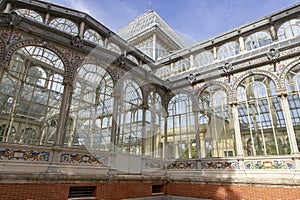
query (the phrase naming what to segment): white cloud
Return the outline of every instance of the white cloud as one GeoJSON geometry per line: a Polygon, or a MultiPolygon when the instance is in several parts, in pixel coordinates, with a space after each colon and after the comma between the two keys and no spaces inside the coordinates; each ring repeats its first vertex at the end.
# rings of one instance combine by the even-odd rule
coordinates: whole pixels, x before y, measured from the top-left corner
{"type": "Polygon", "coordinates": [[[68,3],[70,7],[76,10],[90,14],[90,8],[87,6],[89,5],[87,1],[85,0],[63,0],[66,1],[68,3]]]}

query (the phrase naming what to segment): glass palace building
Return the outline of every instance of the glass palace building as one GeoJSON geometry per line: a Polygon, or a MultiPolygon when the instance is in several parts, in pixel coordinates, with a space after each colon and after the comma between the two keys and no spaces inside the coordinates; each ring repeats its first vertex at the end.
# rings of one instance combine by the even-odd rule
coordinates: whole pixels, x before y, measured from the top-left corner
{"type": "Polygon", "coordinates": [[[6,200],[33,199],[38,200],[91,199],[112,200],[142,198],[153,199],[300,199],[300,3],[189,47],[156,12],[150,10],[116,33],[112,31],[85,13],[38,0],[2,0],[0,6],[0,175],[0,199],[6,200]]]}

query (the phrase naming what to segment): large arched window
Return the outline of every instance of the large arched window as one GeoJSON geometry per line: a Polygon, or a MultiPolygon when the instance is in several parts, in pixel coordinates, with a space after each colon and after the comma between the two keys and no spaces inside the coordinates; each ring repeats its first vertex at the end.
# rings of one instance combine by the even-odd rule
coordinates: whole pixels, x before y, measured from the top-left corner
{"type": "Polygon", "coordinates": [[[290,154],[290,147],[286,129],[280,98],[276,94],[275,84],[271,79],[262,75],[254,75],[243,80],[239,85],[237,90],[238,102],[238,110],[239,120],[244,152],[245,156],[255,156],[278,155],[290,154]]]}
{"type": "Polygon", "coordinates": [[[236,42],[229,42],[225,44],[224,44],[218,49],[217,56],[218,60],[220,60],[230,57],[234,56],[240,53],[240,47],[238,43],[236,42]]]}
{"type": "Polygon", "coordinates": [[[290,111],[290,113],[297,141],[298,149],[299,151],[300,149],[300,108],[299,110],[300,104],[300,64],[298,64],[292,68],[288,73],[285,79],[286,87],[286,88],[288,92],[288,99],[290,111]]]}
{"type": "Polygon", "coordinates": [[[119,151],[125,152],[133,154],[140,155],[142,148],[142,131],[143,123],[142,96],[142,92],[138,84],[132,80],[128,79],[124,80],[123,87],[121,94],[118,113],[119,113],[118,123],[119,127],[116,136],[116,141],[119,151]]]}
{"type": "Polygon", "coordinates": [[[167,139],[168,143],[166,147],[168,152],[167,153],[169,158],[189,158],[196,157],[197,154],[196,149],[195,119],[192,110],[192,102],[189,96],[185,94],[178,94],[172,98],[168,106],[168,128],[167,139]]]}
{"type": "Polygon", "coordinates": [[[146,121],[145,125],[146,125],[145,143],[146,155],[148,155],[152,157],[156,157],[163,158],[163,147],[164,139],[163,141],[164,133],[164,129],[163,112],[162,101],[160,95],[155,92],[151,92],[148,97],[148,110],[146,114],[146,121]]]}
{"type": "Polygon", "coordinates": [[[245,43],[246,49],[247,51],[255,49],[272,43],[272,41],[271,37],[268,33],[264,32],[258,32],[251,35],[246,39],[245,43]]]}
{"type": "Polygon", "coordinates": [[[74,84],[74,89],[72,97],[72,102],[69,116],[70,120],[68,130],[65,139],[65,144],[69,146],[82,146],[89,149],[108,150],[110,142],[111,126],[112,122],[113,96],[112,98],[113,86],[113,80],[109,73],[102,67],[92,64],[85,64],[78,69],[74,84]]]}
{"type": "Polygon", "coordinates": [[[291,20],[290,20],[281,25],[278,30],[277,33],[278,40],[282,40],[295,37],[300,35],[300,20],[298,19],[293,19],[291,20]]]}
{"type": "Polygon", "coordinates": [[[230,157],[236,155],[235,141],[234,134],[232,130],[232,119],[229,105],[228,104],[227,95],[224,88],[218,85],[214,85],[207,88],[200,94],[199,101],[200,114],[199,115],[199,129],[201,153],[201,157],[230,157]]]}
{"type": "Polygon", "coordinates": [[[54,120],[58,120],[58,116],[63,92],[62,78],[58,79],[53,77],[62,77],[64,73],[64,67],[60,58],[53,52],[42,47],[34,46],[27,46],[17,50],[12,56],[10,64],[1,81],[0,88],[1,124],[5,124],[2,138],[2,142],[34,144],[53,144],[57,125],[52,123],[52,128],[49,130],[49,124],[54,120]],[[53,86],[60,89],[54,91],[53,86]]]}

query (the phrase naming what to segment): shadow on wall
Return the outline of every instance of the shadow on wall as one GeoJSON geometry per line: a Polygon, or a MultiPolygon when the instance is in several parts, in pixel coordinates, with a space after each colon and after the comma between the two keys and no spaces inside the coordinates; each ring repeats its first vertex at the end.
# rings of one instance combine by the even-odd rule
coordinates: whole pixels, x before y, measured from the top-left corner
{"type": "Polygon", "coordinates": [[[210,183],[209,184],[207,180],[199,180],[192,182],[185,182],[179,181],[169,182],[166,186],[165,190],[167,195],[183,197],[185,197],[189,199],[200,199],[223,200],[223,199],[230,200],[235,200],[242,199],[242,197],[238,193],[236,189],[240,186],[238,186],[230,185],[232,184],[232,180],[231,178],[227,178],[225,179],[219,179],[219,183],[216,181],[210,183]],[[222,186],[220,182],[224,184],[222,186]]]}
{"type": "Polygon", "coordinates": [[[157,196],[153,197],[150,197],[138,198],[122,199],[125,200],[207,200],[209,199],[195,198],[182,197],[178,196],[157,196]]]}

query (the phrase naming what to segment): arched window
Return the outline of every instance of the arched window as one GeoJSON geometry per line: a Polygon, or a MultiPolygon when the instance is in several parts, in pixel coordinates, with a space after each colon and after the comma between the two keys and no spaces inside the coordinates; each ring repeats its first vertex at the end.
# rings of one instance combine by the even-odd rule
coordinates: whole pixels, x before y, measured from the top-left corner
{"type": "Polygon", "coordinates": [[[182,72],[189,70],[191,66],[190,63],[189,59],[187,58],[186,58],[175,62],[173,68],[171,70],[172,74],[175,75],[182,72]]]}
{"type": "Polygon", "coordinates": [[[103,46],[103,41],[100,35],[96,32],[93,30],[89,29],[85,31],[84,34],[84,39],[92,42],[98,45],[103,46]]]}
{"type": "Polygon", "coordinates": [[[205,51],[203,52],[202,52],[196,55],[195,58],[194,63],[195,67],[200,67],[204,66],[213,62],[214,58],[213,59],[213,54],[211,52],[205,51]]]}
{"type": "Polygon", "coordinates": [[[50,78],[56,73],[62,77],[64,73],[64,67],[60,58],[53,52],[45,48],[36,46],[27,46],[19,49],[13,53],[8,70],[5,72],[0,84],[0,104],[2,107],[1,112],[3,123],[5,122],[8,132],[11,132],[12,128],[16,124],[20,127],[31,128],[33,130],[29,135],[29,129],[17,130],[17,134],[7,134],[3,139],[4,142],[22,143],[31,144],[42,144],[46,145],[53,144],[53,141],[47,141],[42,137],[47,137],[48,134],[53,134],[56,128],[49,133],[46,124],[48,124],[51,119],[59,113],[63,89],[56,91],[49,87],[51,85],[56,85],[62,89],[62,79],[56,80],[50,78]],[[34,138],[29,139],[29,136],[34,136],[34,138]]]}
{"type": "Polygon", "coordinates": [[[224,44],[218,49],[217,56],[218,60],[220,60],[237,55],[240,53],[240,47],[238,43],[236,42],[230,42],[225,44],[224,44]]]}
{"type": "Polygon", "coordinates": [[[238,101],[238,111],[240,126],[240,132],[241,132],[244,150],[244,155],[249,156],[281,155],[290,154],[290,150],[288,137],[280,99],[276,94],[275,85],[271,79],[262,75],[253,75],[243,80],[240,84],[237,91],[238,101]]]}
{"type": "Polygon", "coordinates": [[[122,52],[120,48],[120,47],[113,43],[109,43],[107,46],[107,49],[118,54],[122,54],[122,52]]]}
{"type": "Polygon", "coordinates": [[[100,66],[92,64],[83,64],[77,71],[75,79],[75,85],[72,97],[72,104],[70,110],[70,116],[72,124],[68,128],[65,139],[65,145],[72,146],[83,146],[89,149],[108,150],[110,142],[110,136],[113,104],[113,99],[112,95],[113,89],[113,81],[111,76],[105,69],[100,66]]]}
{"type": "Polygon", "coordinates": [[[164,133],[164,129],[163,125],[164,123],[162,114],[163,112],[161,96],[157,93],[155,92],[151,92],[148,97],[148,111],[146,114],[146,132],[145,136],[146,140],[145,144],[146,150],[146,155],[148,155],[152,157],[156,157],[163,158],[163,149],[162,149],[164,141],[163,140],[164,133]]]}
{"type": "Polygon", "coordinates": [[[193,144],[195,143],[196,136],[195,131],[195,119],[192,110],[192,104],[191,100],[189,96],[185,94],[179,94],[174,96],[169,103],[168,108],[168,114],[169,112],[168,121],[168,134],[167,132],[168,137],[167,139],[168,143],[166,147],[167,149],[167,156],[170,158],[192,158],[197,156],[196,148],[193,144]]]}
{"type": "Polygon", "coordinates": [[[201,157],[230,157],[236,155],[235,149],[235,138],[233,133],[231,129],[232,125],[232,120],[230,108],[227,99],[227,95],[224,88],[218,85],[214,85],[207,88],[200,94],[199,101],[200,114],[199,115],[199,133],[200,137],[201,157]]]}
{"type": "Polygon", "coordinates": [[[161,78],[165,78],[170,76],[171,74],[171,69],[170,65],[169,65],[162,67],[156,70],[155,75],[161,78]]]}
{"type": "Polygon", "coordinates": [[[0,126],[0,142],[6,142],[5,138],[9,138],[12,139],[8,141],[10,142],[13,142],[14,137],[15,139],[16,133],[16,128],[15,130],[14,126],[8,126],[5,124],[4,124],[0,126]]]}
{"type": "Polygon", "coordinates": [[[290,20],[281,25],[278,30],[277,33],[278,40],[282,40],[292,38],[300,35],[300,20],[298,19],[293,19],[291,20],[290,20]]]}
{"type": "Polygon", "coordinates": [[[57,19],[53,19],[49,24],[50,26],[55,28],[61,31],[74,35],[78,35],[78,27],[74,24],[75,23],[67,19],[63,18],[55,18],[57,19]]]}
{"type": "Polygon", "coordinates": [[[292,68],[288,73],[285,79],[286,87],[286,88],[288,92],[288,99],[290,111],[291,118],[293,125],[294,130],[296,137],[299,152],[300,150],[300,109],[299,111],[300,103],[300,64],[298,64],[292,68]]]}
{"type": "Polygon", "coordinates": [[[27,144],[37,144],[38,142],[37,136],[37,132],[32,128],[26,128],[22,130],[21,138],[20,139],[20,143],[27,144]]]}
{"type": "Polygon", "coordinates": [[[32,10],[26,9],[19,9],[15,10],[16,13],[21,16],[29,19],[33,21],[39,22],[43,23],[43,19],[40,14],[32,10]]]}
{"type": "Polygon", "coordinates": [[[136,64],[139,65],[139,63],[137,59],[135,58],[137,57],[132,56],[134,55],[129,54],[128,53],[127,58],[136,64]]]}
{"type": "Polygon", "coordinates": [[[142,105],[142,92],[138,84],[132,80],[128,79],[124,81],[120,99],[119,108],[118,112],[120,115],[118,120],[119,128],[117,132],[117,137],[116,139],[117,145],[120,151],[129,153],[139,155],[141,154],[142,146],[142,133],[143,119],[142,114],[143,116],[142,105]]]}
{"type": "Polygon", "coordinates": [[[246,48],[247,51],[262,47],[263,46],[273,43],[272,42],[271,36],[268,33],[264,32],[258,32],[251,35],[247,38],[245,42],[246,48]]]}

